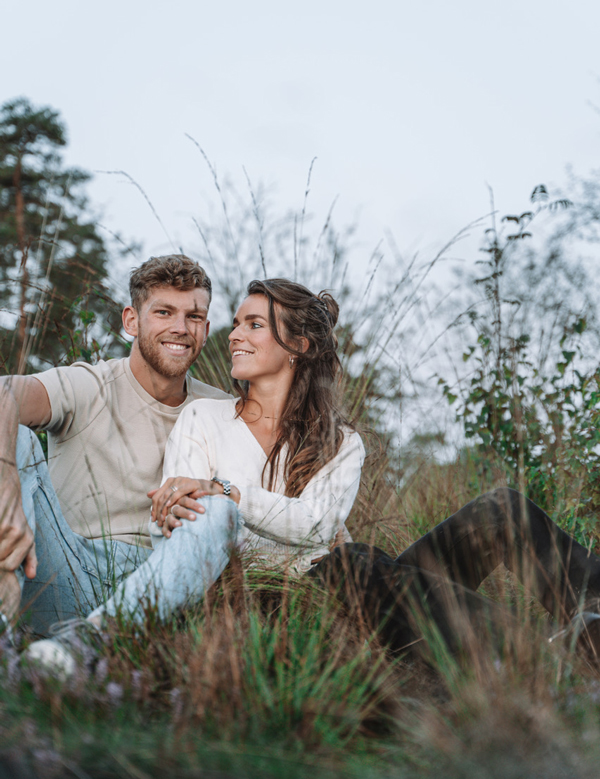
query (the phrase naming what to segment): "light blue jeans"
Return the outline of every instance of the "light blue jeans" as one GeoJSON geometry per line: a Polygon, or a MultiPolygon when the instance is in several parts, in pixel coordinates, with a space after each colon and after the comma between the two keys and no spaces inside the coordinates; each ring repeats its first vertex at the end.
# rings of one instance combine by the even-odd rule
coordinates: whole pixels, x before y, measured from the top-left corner
{"type": "Polygon", "coordinates": [[[138,622],[142,621],[147,606],[156,607],[161,618],[165,619],[176,610],[201,599],[205,591],[218,577],[227,565],[240,523],[237,505],[229,499],[215,496],[202,499],[207,510],[193,522],[187,521],[174,531],[170,539],[159,538],[154,551],[108,538],[87,539],[72,530],[63,516],[39,442],[30,429],[20,426],[18,435],[16,458],[19,471],[24,512],[35,537],[38,570],[34,580],[27,580],[21,567],[16,573],[22,585],[21,610],[37,634],[45,635],[54,622],[101,611],[113,616],[119,611],[138,622]]]}
{"type": "Polygon", "coordinates": [[[207,496],[200,501],[206,508],[206,514],[196,514],[196,521],[182,520],[182,526],[174,529],[170,538],[160,537],[153,539],[154,550],[135,572],[117,584],[114,595],[104,604],[92,612],[91,616],[106,614],[113,617],[119,614],[140,624],[144,622],[146,610],[150,609],[157,612],[160,620],[167,620],[176,610],[200,601],[206,591],[220,575],[228,563],[240,523],[237,506],[231,499],[220,496],[207,496]]]}

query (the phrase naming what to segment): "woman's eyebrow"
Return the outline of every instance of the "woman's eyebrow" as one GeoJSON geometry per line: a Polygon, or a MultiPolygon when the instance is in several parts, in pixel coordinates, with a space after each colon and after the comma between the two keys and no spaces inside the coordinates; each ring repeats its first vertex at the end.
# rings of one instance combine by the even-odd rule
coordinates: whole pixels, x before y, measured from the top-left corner
{"type": "MultiPolygon", "coordinates": [[[[266,322],[267,320],[265,317],[259,314],[249,314],[244,317],[244,321],[250,321],[258,319],[260,319],[266,322]]],[[[238,325],[239,321],[237,317],[234,317],[233,321],[233,325],[238,325]]]]}

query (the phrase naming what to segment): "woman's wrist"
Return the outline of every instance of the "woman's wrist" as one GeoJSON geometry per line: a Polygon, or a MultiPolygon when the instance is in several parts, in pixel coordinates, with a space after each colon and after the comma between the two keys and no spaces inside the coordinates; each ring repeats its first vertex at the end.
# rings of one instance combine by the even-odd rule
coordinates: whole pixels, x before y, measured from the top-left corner
{"type": "Polygon", "coordinates": [[[231,498],[233,500],[238,504],[239,504],[241,496],[238,488],[227,480],[215,476],[210,480],[219,493],[231,498]]]}
{"type": "MultiPolygon", "coordinates": [[[[240,491],[235,485],[231,484],[229,486],[229,495],[226,496],[230,498],[235,502],[238,506],[241,498],[240,491]]],[[[224,495],[225,493],[223,485],[219,482],[213,482],[218,493],[224,495]]]]}

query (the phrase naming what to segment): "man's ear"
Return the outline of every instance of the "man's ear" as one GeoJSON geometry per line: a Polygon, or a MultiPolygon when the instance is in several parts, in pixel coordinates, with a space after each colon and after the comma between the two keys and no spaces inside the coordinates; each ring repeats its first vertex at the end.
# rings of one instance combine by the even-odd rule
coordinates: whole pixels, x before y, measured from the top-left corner
{"type": "Polygon", "coordinates": [[[128,335],[135,337],[138,335],[138,320],[139,318],[137,310],[132,306],[127,306],[123,311],[122,316],[123,328],[128,335]]]}
{"type": "Polygon", "coordinates": [[[204,347],[207,341],[208,335],[209,335],[210,325],[210,321],[208,320],[206,321],[205,330],[205,334],[203,344],[202,346],[204,347]]]}

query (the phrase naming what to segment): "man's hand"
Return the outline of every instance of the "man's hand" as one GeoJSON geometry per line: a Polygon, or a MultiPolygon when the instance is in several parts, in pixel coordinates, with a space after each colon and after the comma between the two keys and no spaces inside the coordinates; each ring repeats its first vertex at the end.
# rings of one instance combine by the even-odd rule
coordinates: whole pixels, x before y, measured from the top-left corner
{"type": "Polygon", "coordinates": [[[51,416],[51,407],[47,392],[42,383],[33,376],[8,376],[0,378],[0,427],[2,431],[0,438],[0,571],[14,572],[23,563],[26,576],[31,579],[36,575],[37,562],[34,545],[34,537],[23,512],[20,483],[15,461],[18,430],[18,423],[37,428],[49,423],[51,416]]]}
{"type": "Polygon", "coordinates": [[[37,565],[34,543],[34,536],[28,524],[22,507],[21,490],[17,468],[4,463],[0,473],[0,570],[14,572],[23,562],[25,574],[29,579],[33,579],[36,573],[37,565]]]}
{"type": "MultiPolygon", "coordinates": [[[[194,479],[183,477],[171,477],[158,489],[150,491],[148,495],[152,500],[151,519],[160,527],[165,537],[170,537],[173,529],[182,525],[181,518],[194,522],[197,513],[205,513],[205,508],[200,504],[196,502],[199,498],[209,495],[223,495],[223,487],[216,482],[202,479],[194,479]]],[[[240,499],[240,491],[232,484],[230,497],[238,504],[240,499]]]]}

